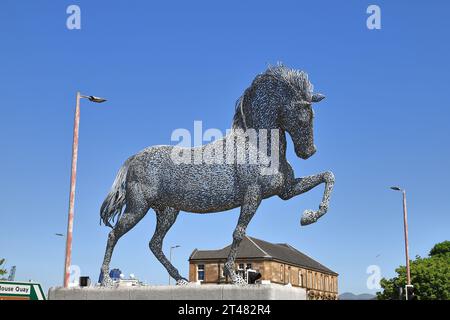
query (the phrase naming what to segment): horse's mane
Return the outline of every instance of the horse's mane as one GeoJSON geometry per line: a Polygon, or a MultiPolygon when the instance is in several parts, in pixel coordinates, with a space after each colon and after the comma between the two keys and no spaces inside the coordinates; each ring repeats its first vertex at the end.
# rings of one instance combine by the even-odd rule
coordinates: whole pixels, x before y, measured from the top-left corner
{"type": "Polygon", "coordinates": [[[281,64],[274,66],[269,66],[265,72],[256,76],[250,87],[246,89],[236,102],[235,109],[235,113],[233,119],[232,127],[246,129],[245,112],[246,102],[245,100],[248,92],[252,91],[259,83],[269,78],[286,84],[297,92],[299,92],[304,100],[311,101],[311,97],[313,90],[313,86],[309,81],[307,73],[299,70],[289,68],[281,64]]]}

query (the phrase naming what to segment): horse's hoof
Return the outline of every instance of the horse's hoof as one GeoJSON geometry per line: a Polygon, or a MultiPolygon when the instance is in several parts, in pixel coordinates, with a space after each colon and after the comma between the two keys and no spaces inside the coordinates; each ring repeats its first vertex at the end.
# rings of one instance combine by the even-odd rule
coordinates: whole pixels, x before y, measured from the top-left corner
{"type": "Polygon", "coordinates": [[[109,277],[104,277],[101,283],[101,286],[104,287],[113,287],[114,284],[112,279],[108,276],[109,277]]]}
{"type": "Polygon", "coordinates": [[[247,283],[241,276],[237,275],[232,279],[232,284],[238,286],[246,286],[247,284],[247,283]]]}
{"type": "Polygon", "coordinates": [[[185,279],[179,279],[181,280],[177,280],[176,283],[177,286],[188,286],[190,284],[189,281],[188,281],[185,279]]]}
{"type": "Polygon", "coordinates": [[[320,216],[318,211],[309,210],[305,210],[301,218],[300,223],[303,226],[305,226],[316,222],[320,216]]]}

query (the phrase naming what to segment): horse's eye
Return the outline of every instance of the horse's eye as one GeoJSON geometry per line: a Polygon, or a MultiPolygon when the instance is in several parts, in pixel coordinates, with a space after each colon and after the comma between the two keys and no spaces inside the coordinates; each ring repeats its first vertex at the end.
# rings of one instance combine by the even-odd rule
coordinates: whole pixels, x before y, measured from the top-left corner
{"type": "Polygon", "coordinates": [[[301,102],[297,102],[296,105],[298,108],[302,108],[311,106],[311,103],[306,101],[299,101],[301,102]]]}
{"type": "Polygon", "coordinates": [[[304,122],[308,121],[309,115],[307,112],[303,111],[299,113],[299,120],[303,122],[304,122]]]}

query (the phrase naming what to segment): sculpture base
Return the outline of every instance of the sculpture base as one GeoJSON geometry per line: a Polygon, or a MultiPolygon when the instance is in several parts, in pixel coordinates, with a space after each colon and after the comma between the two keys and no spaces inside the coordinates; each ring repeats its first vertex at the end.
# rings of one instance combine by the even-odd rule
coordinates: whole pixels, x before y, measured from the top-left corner
{"type": "Polygon", "coordinates": [[[272,284],[266,284],[262,285],[251,285],[242,287],[231,285],[200,285],[178,286],[150,286],[109,288],[99,287],[70,288],[54,287],[50,288],[48,295],[48,300],[306,300],[306,290],[302,288],[272,284]]]}

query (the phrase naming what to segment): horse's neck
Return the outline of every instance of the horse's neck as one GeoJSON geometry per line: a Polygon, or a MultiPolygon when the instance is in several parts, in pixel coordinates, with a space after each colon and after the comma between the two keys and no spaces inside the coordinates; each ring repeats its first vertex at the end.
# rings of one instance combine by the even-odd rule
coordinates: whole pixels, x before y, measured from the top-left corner
{"type": "MultiPolygon", "coordinates": [[[[258,143],[260,149],[262,146],[261,141],[267,138],[266,150],[257,149],[261,152],[265,152],[266,155],[272,154],[272,150],[278,150],[280,160],[286,159],[286,151],[287,145],[285,131],[281,129],[277,128],[255,127],[257,128],[251,128],[252,132],[256,137],[253,142],[258,143]],[[275,143],[277,145],[272,145],[275,143]]],[[[234,127],[231,131],[230,135],[226,139],[230,138],[234,136],[241,136],[243,135],[248,136],[250,135],[249,131],[240,127],[234,127]]],[[[250,138],[250,143],[253,141],[250,138]]]]}
{"type": "Polygon", "coordinates": [[[272,109],[269,105],[275,105],[280,102],[273,100],[272,96],[276,97],[276,94],[269,94],[271,91],[271,87],[266,90],[262,90],[264,95],[267,95],[267,99],[261,99],[262,104],[254,108],[256,112],[248,113],[248,105],[252,104],[247,102],[247,106],[243,104],[244,102],[243,97],[241,100],[236,111],[235,118],[233,121],[233,127],[232,131],[238,134],[240,134],[250,128],[256,133],[258,141],[261,138],[267,137],[267,150],[259,150],[263,152],[266,151],[266,154],[271,154],[272,147],[273,143],[279,144],[275,147],[279,152],[279,159],[286,159],[286,140],[285,131],[280,128],[276,116],[271,112],[266,111],[272,109]],[[275,131],[279,134],[275,137],[272,136],[273,131],[275,131]],[[273,142],[273,138],[278,138],[273,142]]]}

